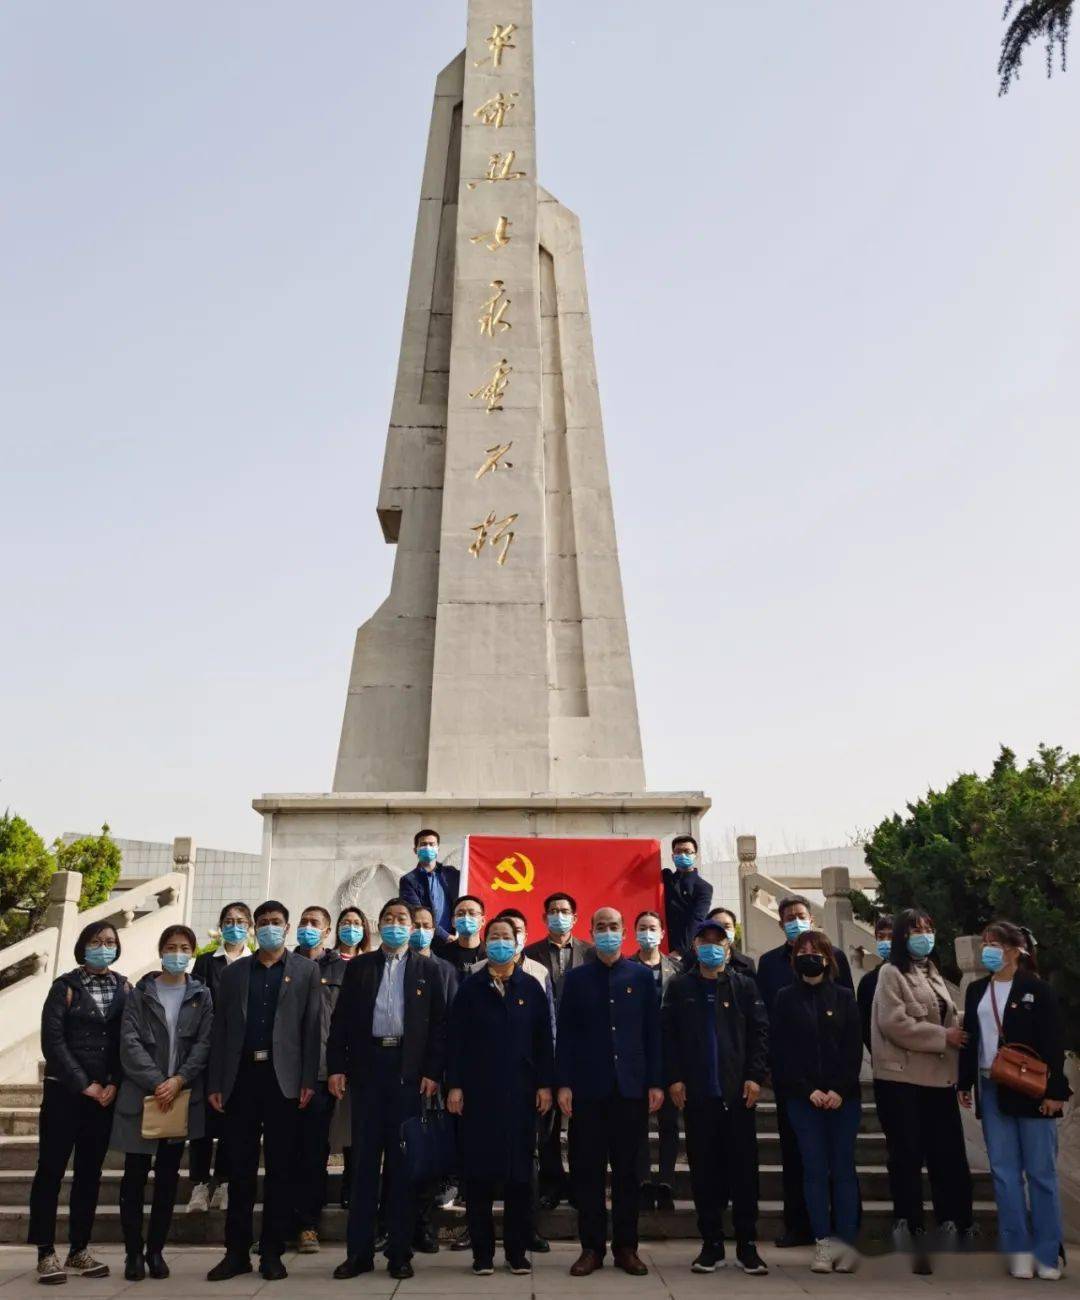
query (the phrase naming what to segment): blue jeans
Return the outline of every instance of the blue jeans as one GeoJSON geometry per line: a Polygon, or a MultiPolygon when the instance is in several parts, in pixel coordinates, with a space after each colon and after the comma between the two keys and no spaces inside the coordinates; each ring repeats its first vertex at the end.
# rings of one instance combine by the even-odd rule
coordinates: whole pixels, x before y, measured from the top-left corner
{"type": "Polygon", "coordinates": [[[980,1077],[978,1085],[982,1125],[990,1162],[998,1212],[999,1246],[1006,1253],[1033,1253],[1040,1265],[1056,1267],[1063,1236],[1063,1226],[1057,1174],[1057,1122],[1050,1118],[1030,1118],[1005,1115],[999,1110],[997,1085],[985,1077],[980,1077]]]}
{"type": "Polygon", "coordinates": [[[859,1189],[856,1168],[856,1142],[861,1116],[861,1101],[857,1098],[846,1099],[838,1110],[817,1109],[807,1099],[795,1098],[787,1102],[789,1120],[796,1133],[803,1166],[805,1196],[813,1235],[816,1240],[832,1236],[832,1219],[835,1218],[835,1235],[846,1242],[853,1243],[857,1236],[859,1224],[859,1189]],[[830,1182],[832,1211],[830,1216],[830,1182]]]}

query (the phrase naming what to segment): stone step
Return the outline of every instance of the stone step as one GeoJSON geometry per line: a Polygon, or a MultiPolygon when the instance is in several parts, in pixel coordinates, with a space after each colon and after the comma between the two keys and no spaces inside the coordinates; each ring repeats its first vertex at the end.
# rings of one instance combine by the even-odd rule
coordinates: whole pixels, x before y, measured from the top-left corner
{"type": "MultiPolygon", "coordinates": [[[[674,1214],[642,1213],[638,1230],[644,1242],[671,1239],[690,1240],[699,1237],[692,1205],[685,1201],[679,1201],[674,1214]]],[[[169,1244],[219,1245],[223,1241],[224,1215],[220,1213],[189,1215],[178,1209],[172,1221],[169,1244]]],[[[884,1241],[891,1223],[892,1202],[867,1200],[863,1206],[864,1238],[867,1243],[884,1241]]],[[[538,1215],[538,1230],[552,1241],[576,1240],[577,1226],[576,1215],[565,1206],[556,1211],[538,1215]]],[[[0,1206],[0,1244],[21,1243],[25,1241],[29,1215],[25,1208],[0,1206]]],[[[94,1242],[118,1242],[121,1238],[118,1207],[106,1205],[99,1208],[94,1231],[94,1242]]],[[[782,1231],[782,1206],[776,1200],[761,1202],[758,1227],[760,1240],[770,1240],[782,1231]]],[[[334,1208],[324,1211],[320,1235],[325,1243],[343,1242],[347,1212],[334,1208]]],[[[982,1199],[975,1204],[976,1220],[982,1229],[984,1249],[992,1249],[994,1229],[994,1204],[982,1199]]],[[[437,1211],[437,1221],[441,1229],[460,1227],[465,1223],[462,1210],[437,1211]]],[[[58,1213],[58,1241],[66,1243],[68,1212],[64,1205],[58,1213]]],[[[328,1251],[328,1270],[335,1261],[333,1251],[328,1251]]],[[[932,1212],[927,1204],[928,1221],[932,1222],[932,1212]]]]}
{"type": "Polygon", "coordinates": [[[0,1084],[0,1108],[15,1107],[36,1107],[40,1106],[42,1095],[41,1085],[28,1083],[12,1084],[0,1084]]]}
{"type": "Polygon", "coordinates": [[[39,1108],[31,1106],[25,1107],[8,1107],[0,1108],[0,1135],[15,1136],[37,1135],[38,1131],[39,1108]]]}

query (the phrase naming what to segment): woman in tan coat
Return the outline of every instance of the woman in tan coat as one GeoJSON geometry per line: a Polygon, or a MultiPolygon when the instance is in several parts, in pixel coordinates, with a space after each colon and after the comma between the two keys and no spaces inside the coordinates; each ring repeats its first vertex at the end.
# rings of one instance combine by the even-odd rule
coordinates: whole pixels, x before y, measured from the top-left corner
{"type": "Polygon", "coordinates": [[[896,916],[890,959],[881,968],[871,1016],[871,1045],[876,1105],[887,1142],[889,1176],[894,1208],[894,1236],[899,1244],[910,1245],[914,1236],[920,1272],[930,1269],[917,1240],[924,1232],[922,1169],[927,1168],[939,1230],[948,1244],[970,1233],[972,1226],[972,1187],[957,1096],[959,1050],[966,1041],[959,1012],[933,958],[934,926],[932,918],[920,907],[902,911],[896,916]]]}

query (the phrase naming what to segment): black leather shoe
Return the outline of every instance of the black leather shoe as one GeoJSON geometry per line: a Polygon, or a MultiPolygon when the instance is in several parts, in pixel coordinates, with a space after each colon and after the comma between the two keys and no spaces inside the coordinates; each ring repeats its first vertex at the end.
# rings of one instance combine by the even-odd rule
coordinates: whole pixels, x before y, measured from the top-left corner
{"type": "Polygon", "coordinates": [[[413,1249],[419,1253],[430,1254],[434,1254],[439,1252],[439,1242],[433,1231],[417,1232],[413,1242],[413,1249]]]}
{"type": "Polygon", "coordinates": [[[358,1256],[349,1256],[333,1270],[333,1277],[338,1280],[350,1279],[374,1270],[374,1261],[370,1259],[363,1259],[358,1256]]]}
{"type": "Polygon", "coordinates": [[[529,1247],[530,1251],[534,1253],[550,1253],[551,1247],[549,1241],[534,1231],[529,1247]]]}
{"type": "Polygon", "coordinates": [[[777,1248],[784,1249],[814,1245],[815,1241],[811,1233],[802,1234],[786,1230],[780,1236],[775,1239],[774,1244],[777,1248]]]}
{"type": "Polygon", "coordinates": [[[556,1210],[561,1202],[560,1194],[553,1192],[543,1194],[539,1199],[539,1205],[542,1210],[549,1212],[556,1210]]]}
{"type": "Polygon", "coordinates": [[[170,1270],[163,1257],[161,1251],[154,1251],[148,1250],[146,1254],[146,1265],[149,1276],[153,1279],[160,1280],[167,1279],[170,1275],[170,1270]]]}
{"type": "Polygon", "coordinates": [[[472,1250],[471,1238],[467,1228],[462,1228],[457,1231],[451,1242],[450,1247],[450,1251],[459,1251],[472,1250]]]}
{"type": "Polygon", "coordinates": [[[124,1276],[127,1281],[140,1281],[144,1279],[146,1271],[141,1251],[127,1251],[125,1258],[124,1276]]]}
{"type": "Polygon", "coordinates": [[[226,1254],[222,1260],[207,1273],[207,1280],[213,1282],[228,1280],[234,1277],[254,1271],[249,1257],[243,1256],[239,1257],[226,1254]]]}
{"type": "Polygon", "coordinates": [[[667,1213],[673,1213],[675,1209],[673,1190],[670,1184],[654,1184],[655,1205],[656,1210],[667,1213]]]}
{"type": "Polygon", "coordinates": [[[264,1254],[261,1259],[259,1272],[264,1279],[268,1281],[285,1280],[288,1276],[288,1272],[280,1256],[264,1254]]]}
{"type": "Polygon", "coordinates": [[[414,1275],[414,1271],[412,1265],[407,1259],[403,1261],[388,1261],[388,1271],[390,1276],[398,1280],[411,1279],[414,1275]]]}

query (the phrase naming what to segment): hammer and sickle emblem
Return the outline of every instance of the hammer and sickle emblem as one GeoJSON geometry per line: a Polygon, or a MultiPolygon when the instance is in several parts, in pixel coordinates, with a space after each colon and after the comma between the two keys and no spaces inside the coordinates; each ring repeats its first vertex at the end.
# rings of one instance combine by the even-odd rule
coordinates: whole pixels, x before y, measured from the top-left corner
{"type": "Polygon", "coordinates": [[[491,884],[491,890],[503,890],[507,892],[532,892],[535,875],[534,865],[527,856],[521,853],[515,853],[498,864],[495,869],[496,875],[491,884]],[[521,862],[520,868],[515,859],[521,862]]]}

